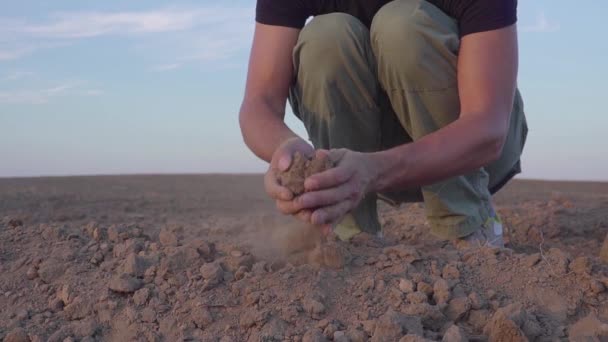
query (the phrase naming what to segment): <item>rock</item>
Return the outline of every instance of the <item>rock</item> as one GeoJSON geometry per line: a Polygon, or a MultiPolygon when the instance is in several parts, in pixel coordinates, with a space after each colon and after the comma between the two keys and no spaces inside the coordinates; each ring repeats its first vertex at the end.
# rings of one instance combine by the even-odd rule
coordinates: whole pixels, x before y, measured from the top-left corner
{"type": "Polygon", "coordinates": [[[524,333],[521,328],[527,319],[523,310],[520,305],[512,304],[508,306],[497,310],[485,326],[483,331],[485,335],[487,335],[490,342],[499,341],[528,342],[528,338],[524,333]]]}
{"type": "Polygon", "coordinates": [[[309,298],[303,302],[303,306],[305,311],[309,314],[310,314],[312,318],[318,319],[325,312],[326,308],[320,301],[313,299],[309,298]]]}
{"type": "Polygon", "coordinates": [[[32,280],[38,277],[38,271],[36,267],[30,266],[26,272],[26,277],[30,280],[32,280]]]}
{"type": "Polygon", "coordinates": [[[415,304],[426,303],[428,299],[427,295],[424,293],[419,291],[415,291],[417,292],[409,293],[406,297],[406,298],[410,303],[415,304]]]}
{"type": "Polygon", "coordinates": [[[127,239],[126,241],[115,244],[112,251],[114,257],[118,258],[122,258],[127,256],[128,254],[132,253],[136,254],[145,249],[145,245],[143,241],[139,239],[127,239]]]}
{"type": "Polygon", "coordinates": [[[416,286],[411,280],[407,279],[400,279],[399,284],[399,288],[402,292],[407,294],[410,293],[414,292],[416,290],[416,286]]]}
{"type": "Polygon", "coordinates": [[[30,315],[28,310],[23,308],[17,310],[16,315],[15,315],[17,320],[22,321],[30,318],[30,315]]]}
{"type": "Polygon", "coordinates": [[[136,305],[141,306],[142,306],[146,304],[148,300],[150,295],[150,291],[148,288],[144,287],[136,291],[135,292],[133,296],[133,300],[136,305]]]}
{"type": "Polygon", "coordinates": [[[442,339],[443,342],[468,342],[468,339],[462,329],[456,325],[452,325],[445,333],[442,339]]]}
{"type": "Polygon", "coordinates": [[[431,305],[427,303],[423,303],[421,304],[413,304],[405,306],[403,310],[403,313],[408,315],[420,317],[422,321],[423,326],[428,329],[432,329],[437,330],[441,328],[445,322],[446,318],[439,308],[438,306],[431,305]]]}
{"type": "Polygon", "coordinates": [[[468,297],[470,301],[471,305],[471,309],[475,310],[479,310],[484,308],[486,307],[486,303],[484,299],[476,292],[471,292],[468,297]]]}
{"type": "Polygon", "coordinates": [[[304,335],[301,342],[328,342],[327,338],[326,338],[320,330],[316,328],[315,328],[308,330],[304,335]]]}
{"type": "Polygon", "coordinates": [[[557,276],[562,276],[568,273],[568,268],[569,260],[568,255],[561,250],[557,248],[551,248],[546,254],[546,261],[550,264],[553,271],[557,276]]]}
{"type": "Polygon", "coordinates": [[[348,328],[345,334],[351,342],[366,342],[368,338],[368,334],[366,332],[353,328],[348,328]]]}
{"type": "Polygon", "coordinates": [[[602,261],[608,264],[608,234],[607,234],[605,239],[601,248],[600,254],[599,256],[602,261]]]}
{"type": "Polygon", "coordinates": [[[437,304],[443,304],[448,302],[450,298],[450,289],[449,285],[446,280],[445,280],[441,278],[434,283],[433,292],[433,296],[437,304]]]}
{"type": "Polygon", "coordinates": [[[65,304],[64,303],[61,299],[57,298],[52,299],[50,300],[48,308],[53,312],[58,312],[62,310],[63,310],[65,304]]]}
{"type": "Polygon", "coordinates": [[[159,239],[160,243],[164,246],[178,246],[178,236],[175,231],[174,231],[167,227],[163,227],[160,232],[159,235],[159,239]]]}
{"type": "Polygon", "coordinates": [[[442,277],[447,280],[455,280],[460,278],[460,272],[456,264],[452,263],[446,264],[442,271],[442,277]]]}
{"type": "Polygon", "coordinates": [[[206,329],[209,325],[213,323],[214,320],[213,317],[207,308],[203,307],[196,307],[198,308],[194,308],[191,312],[191,318],[194,323],[198,328],[202,329],[206,329]]]}
{"type": "Polygon", "coordinates": [[[333,341],[336,342],[351,342],[350,338],[347,336],[346,335],[344,331],[335,331],[333,335],[333,341]]]}
{"type": "Polygon", "coordinates": [[[223,281],[224,276],[224,272],[220,265],[216,261],[211,263],[207,263],[203,265],[200,269],[202,277],[205,279],[205,287],[210,288],[217,285],[223,281]]]}
{"type": "Polygon", "coordinates": [[[591,279],[589,285],[589,289],[592,294],[595,295],[599,294],[605,291],[606,289],[605,285],[600,281],[596,279],[591,279]]]}
{"type": "Polygon", "coordinates": [[[75,297],[69,305],[65,306],[64,310],[66,317],[70,320],[77,320],[82,319],[89,315],[91,310],[92,304],[80,297],[75,297]]]}
{"type": "Polygon", "coordinates": [[[4,342],[30,342],[30,339],[25,331],[21,328],[16,328],[12,330],[4,337],[4,342]]]}
{"type": "Polygon", "coordinates": [[[432,296],[434,291],[432,286],[429,284],[425,282],[419,282],[417,285],[417,289],[421,292],[428,296],[432,296]]]}
{"type": "Polygon", "coordinates": [[[455,298],[449,301],[449,303],[446,309],[446,317],[450,320],[456,322],[465,317],[471,308],[470,300],[466,297],[458,297],[460,298],[455,298]]]}
{"type": "Polygon", "coordinates": [[[90,337],[96,334],[101,328],[101,327],[95,319],[91,317],[90,317],[77,321],[71,322],[70,327],[72,332],[75,337],[81,339],[80,341],[82,342],[85,338],[90,337]]]}
{"type": "Polygon", "coordinates": [[[400,339],[399,342],[429,342],[433,340],[429,340],[421,336],[413,334],[407,334],[400,339]]]}
{"type": "Polygon", "coordinates": [[[150,307],[145,307],[141,312],[141,320],[144,322],[151,323],[156,322],[157,318],[156,312],[150,307]]]}
{"type": "Polygon", "coordinates": [[[107,229],[107,231],[108,239],[113,242],[120,242],[124,239],[125,239],[129,238],[126,235],[126,228],[122,226],[112,225],[107,229]]]}
{"type": "Polygon", "coordinates": [[[64,284],[58,292],[57,297],[62,300],[65,305],[69,304],[72,300],[74,298],[74,294],[72,288],[69,284],[64,284]]]}
{"type": "Polygon", "coordinates": [[[569,341],[604,341],[608,340],[608,323],[604,323],[600,321],[594,313],[590,313],[589,315],[581,319],[572,325],[569,330],[569,341]]]}
{"type": "Polygon", "coordinates": [[[22,226],[23,226],[23,221],[20,219],[10,219],[8,222],[8,226],[12,228],[16,228],[22,226]]]}
{"type": "Polygon", "coordinates": [[[237,272],[241,267],[244,267],[246,271],[250,271],[254,263],[254,258],[250,255],[242,255],[240,256],[231,256],[226,258],[223,264],[224,264],[227,270],[233,273],[237,272]]]}
{"type": "Polygon", "coordinates": [[[265,322],[269,319],[270,313],[269,311],[259,311],[255,308],[251,308],[246,310],[239,316],[239,324],[241,328],[249,329],[255,325],[263,326],[265,322]]]}
{"type": "Polygon", "coordinates": [[[60,278],[64,274],[66,266],[62,261],[54,259],[48,259],[40,265],[40,267],[38,270],[38,275],[43,282],[49,284],[60,278]]]}
{"type": "Polygon", "coordinates": [[[395,312],[391,309],[390,309],[377,320],[374,332],[371,339],[372,342],[397,341],[406,334],[423,335],[423,327],[419,317],[410,316],[395,312]]]}
{"type": "Polygon", "coordinates": [[[384,248],[383,253],[385,255],[392,258],[397,258],[403,261],[408,264],[421,259],[420,255],[416,249],[412,247],[402,244],[398,245],[384,248]]]}
{"type": "Polygon", "coordinates": [[[530,255],[529,255],[524,258],[523,261],[524,266],[529,267],[529,268],[535,266],[541,260],[541,256],[540,253],[535,253],[530,255]]]}
{"type": "Polygon", "coordinates": [[[122,274],[118,276],[115,276],[110,280],[109,285],[109,289],[116,292],[123,293],[132,293],[143,287],[144,284],[142,280],[136,278],[128,274],[122,274]]]}
{"type": "Polygon", "coordinates": [[[145,273],[149,268],[158,263],[158,258],[152,257],[143,257],[138,255],[134,253],[130,253],[126,258],[122,266],[123,273],[131,275],[137,277],[144,277],[145,273]]]}
{"type": "Polygon", "coordinates": [[[581,256],[583,257],[578,257],[571,262],[569,266],[570,270],[576,274],[579,275],[587,275],[591,274],[592,269],[592,265],[590,259],[587,257],[581,256]]]}
{"type": "Polygon", "coordinates": [[[478,331],[481,331],[487,323],[488,319],[491,315],[489,311],[487,310],[472,310],[469,312],[468,323],[478,331]]]}
{"type": "Polygon", "coordinates": [[[335,332],[338,331],[338,327],[334,324],[332,323],[328,323],[330,324],[327,324],[323,331],[323,333],[327,338],[331,340],[333,337],[335,332]]]}

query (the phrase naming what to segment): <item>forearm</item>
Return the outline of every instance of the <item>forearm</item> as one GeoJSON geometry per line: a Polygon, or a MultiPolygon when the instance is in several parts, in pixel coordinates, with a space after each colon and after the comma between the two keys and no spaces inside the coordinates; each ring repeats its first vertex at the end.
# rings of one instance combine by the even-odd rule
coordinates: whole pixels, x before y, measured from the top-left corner
{"type": "Polygon", "coordinates": [[[468,173],[492,162],[500,155],[505,136],[506,128],[494,121],[473,116],[465,116],[445,127],[414,142],[396,147],[389,150],[374,153],[372,157],[377,165],[377,172],[374,190],[378,192],[399,190],[427,185],[452,177],[468,173]]]}
{"type": "Polygon", "coordinates": [[[268,162],[272,159],[272,155],[278,146],[287,139],[298,137],[284,122],[284,108],[273,107],[270,103],[261,99],[245,100],[242,105],[239,118],[241,130],[245,143],[256,156],[268,162]]]}

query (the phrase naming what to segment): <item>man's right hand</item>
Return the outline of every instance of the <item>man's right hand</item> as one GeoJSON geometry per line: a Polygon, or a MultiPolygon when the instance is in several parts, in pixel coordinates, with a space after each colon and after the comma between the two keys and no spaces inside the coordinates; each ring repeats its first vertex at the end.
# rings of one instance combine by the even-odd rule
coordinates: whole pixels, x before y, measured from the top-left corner
{"type": "Polygon", "coordinates": [[[295,215],[304,221],[308,222],[310,215],[310,211],[301,211],[294,201],[294,194],[288,189],[282,186],[278,183],[277,172],[287,170],[290,166],[292,162],[294,154],[299,151],[303,156],[312,157],[314,154],[314,148],[304,140],[298,137],[294,137],[284,141],[274,152],[267,172],[264,178],[265,189],[269,196],[275,200],[278,210],[284,214],[289,215],[295,215]]]}

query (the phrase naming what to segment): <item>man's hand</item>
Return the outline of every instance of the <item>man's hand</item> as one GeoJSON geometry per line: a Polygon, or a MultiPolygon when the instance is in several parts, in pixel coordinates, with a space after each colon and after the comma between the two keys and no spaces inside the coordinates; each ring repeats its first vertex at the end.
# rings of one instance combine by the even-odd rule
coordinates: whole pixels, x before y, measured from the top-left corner
{"type": "Polygon", "coordinates": [[[275,200],[277,208],[284,214],[291,215],[296,215],[302,220],[307,221],[310,215],[310,211],[303,211],[294,204],[294,195],[288,188],[281,186],[278,182],[277,171],[285,171],[290,167],[293,157],[296,152],[300,152],[304,156],[311,157],[314,153],[314,148],[302,139],[298,137],[294,137],[286,140],[276,149],[272,157],[268,170],[265,175],[264,180],[265,189],[269,196],[275,200]]]}
{"type": "Polygon", "coordinates": [[[371,154],[362,153],[344,149],[339,149],[328,151],[320,150],[316,153],[328,153],[335,166],[331,169],[311,176],[305,180],[305,186],[306,192],[294,200],[296,210],[311,211],[309,222],[318,225],[333,225],[339,222],[344,216],[358,205],[367,193],[373,191],[377,173],[376,167],[371,154]]]}

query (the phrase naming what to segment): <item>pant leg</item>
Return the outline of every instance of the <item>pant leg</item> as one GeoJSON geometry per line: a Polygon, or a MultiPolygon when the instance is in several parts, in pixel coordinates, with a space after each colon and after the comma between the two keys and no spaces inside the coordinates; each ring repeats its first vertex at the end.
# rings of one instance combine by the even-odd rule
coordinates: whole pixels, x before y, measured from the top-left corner
{"type": "MultiPolygon", "coordinates": [[[[334,13],[316,17],[302,29],[293,56],[296,80],[290,91],[290,103],[294,112],[302,121],[315,148],[346,148],[357,151],[368,152],[380,150],[381,136],[382,112],[378,100],[380,89],[376,74],[376,62],[370,45],[369,30],[353,16],[341,13],[334,13]]],[[[376,205],[376,194],[369,194],[352,213],[361,230],[373,233],[380,230],[376,205]]]]}
{"type": "MultiPolygon", "coordinates": [[[[457,62],[460,43],[457,22],[433,5],[423,0],[396,0],[387,4],[378,12],[373,21],[371,31],[372,47],[378,62],[378,75],[381,86],[385,89],[390,99],[392,106],[404,128],[414,140],[418,139],[447,125],[458,118],[460,107],[457,83],[457,62]]],[[[434,234],[444,238],[459,238],[470,234],[481,227],[493,212],[489,187],[491,178],[486,168],[481,168],[468,174],[453,178],[422,188],[426,211],[434,234]]],[[[521,154],[521,147],[511,148],[521,142],[519,138],[512,137],[504,151],[509,154],[500,159],[507,161],[491,170],[504,172],[505,165],[514,162],[508,167],[513,167],[521,154]]],[[[518,117],[511,121],[521,125],[523,113],[517,113],[518,117]]],[[[522,132],[522,127],[513,127],[512,133],[522,132]]]]}

